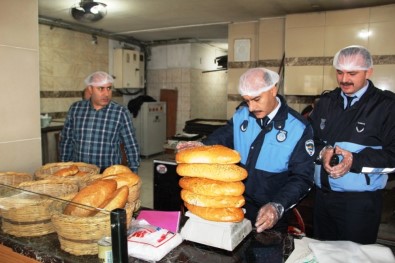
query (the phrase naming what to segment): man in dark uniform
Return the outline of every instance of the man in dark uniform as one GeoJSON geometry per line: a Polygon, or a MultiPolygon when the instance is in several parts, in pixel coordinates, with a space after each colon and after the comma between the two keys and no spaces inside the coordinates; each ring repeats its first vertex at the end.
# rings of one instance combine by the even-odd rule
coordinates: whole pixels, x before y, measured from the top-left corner
{"type": "MultiPolygon", "coordinates": [[[[312,130],[309,122],[298,113],[289,107],[281,96],[277,94],[278,90],[276,86],[280,76],[275,72],[264,68],[254,68],[249,70],[240,77],[239,91],[245,103],[239,107],[226,126],[220,128],[215,131],[202,142],[206,145],[220,144],[236,150],[241,154],[241,164],[248,172],[248,177],[244,182],[246,187],[244,195],[245,199],[246,218],[250,220],[258,233],[272,228],[286,233],[287,228],[287,218],[283,215],[288,213],[309,191],[313,185],[314,166],[313,161],[314,147],[312,130]]],[[[178,149],[183,149],[183,145],[188,147],[191,143],[179,144],[178,149]]]]}
{"type": "Polygon", "coordinates": [[[395,100],[393,92],[377,89],[369,79],[373,71],[373,63],[371,55],[366,48],[359,46],[350,46],[341,50],[335,55],[333,63],[339,87],[332,91],[321,96],[311,116],[318,155],[315,172],[315,181],[317,188],[315,200],[314,223],[315,238],[325,240],[348,240],[364,244],[375,243],[381,218],[382,204],[382,195],[381,190],[385,187],[389,173],[394,171],[395,163],[395,100]]]}

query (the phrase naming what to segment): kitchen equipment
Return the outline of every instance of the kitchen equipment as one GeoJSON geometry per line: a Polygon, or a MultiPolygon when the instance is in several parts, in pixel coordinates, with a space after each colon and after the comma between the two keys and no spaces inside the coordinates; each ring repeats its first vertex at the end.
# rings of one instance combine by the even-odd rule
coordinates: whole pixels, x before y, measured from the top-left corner
{"type": "Polygon", "coordinates": [[[178,183],[180,177],[176,171],[177,164],[174,159],[169,155],[167,159],[165,156],[159,160],[153,160],[154,180],[154,195],[153,199],[154,203],[154,210],[171,211],[180,211],[183,203],[180,196],[181,189],[178,183]]]}
{"type": "Polygon", "coordinates": [[[185,215],[189,217],[185,224],[181,230],[181,235],[183,239],[198,243],[231,251],[252,231],[252,226],[250,221],[244,218],[243,221],[237,223],[225,222],[215,222],[206,220],[199,217],[187,211],[185,215]]]}
{"type": "Polygon", "coordinates": [[[165,151],[163,146],[166,142],[166,102],[144,102],[141,107],[137,115],[133,120],[133,124],[135,128],[136,132],[136,137],[140,147],[140,155],[146,157],[165,151]]]}

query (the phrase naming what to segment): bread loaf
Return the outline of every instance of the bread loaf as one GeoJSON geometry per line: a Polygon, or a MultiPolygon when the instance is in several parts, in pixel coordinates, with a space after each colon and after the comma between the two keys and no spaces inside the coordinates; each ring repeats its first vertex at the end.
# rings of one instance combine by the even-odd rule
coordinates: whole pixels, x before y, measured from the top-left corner
{"type": "Polygon", "coordinates": [[[111,179],[117,181],[117,188],[119,188],[125,185],[130,186],[136,185],[139,181],[140,179],[138,175],[134,173],[130,172],[131,173],[121,173],[113,175],[106,176],[101,179],[107,180],[105,179],[111,179]]]}
{"type": "Polygon", "coordinates": [[[105,176],[117,174],[122,173],[132,173],[131,169],[128,167],[123,165],[117,164],[119,165],[113,165],[105,169],[102,174],[105,176]]]}
{"type": "Polygon", "coordinates": [[[78,167],[75,165],[71,165],[71,166],[64,168],[61,169],[55,172],[53,175],[58,176],[63,176],[63,177],[67,176],[71,176],[77,174],[79,171],[78,167]]]}
{"type": "Polygon", "coordinates": [[[98,180],[80,190],[66,207],[63,214],[82,217],[89,216],[93,215],[96,211],[95,209],[89,208],[92,207],[98,208],[104,201],[110,197],[112,193],[116,191],[117,187],[117,182],[114,180],[98,180]],[[88,207],[80,206],[72,203],[83,204],[81,205],[90,206],[88,207]]]}
{"type": "Polygon", "coordinates": [[[181,151],[176,154],[176,163],[205,163],[212,164],[210,163],[225,164],[234,164],[240,162],[241,158],[239,153],[234,150],[221,145],[214,145],[210,146],[201,146],[185,149],[181,151]]]}
{"type": "Polygon", "coordinates": [[[122,186],[114,192],[113,192],[111,196],[102,203],[99,207],[100,208],[105,209],[103,210],[111,211],[117,208],[124,208],[128,199],[129,192],[129,188],[126,186],[122,186]]]}
{"type": "Polygon", "coordinates": [[[195,177],[204,178],[223,181],[228,182],[232,182],[244,180],[247,176],[247,171],[243,168],[235,164],[178,164],[176,169],[177,173],[181,176],[195,177]]]}
{"type": "Polygon", "coordinates": [[[179,181],[179,186],[184,189],[188,190],[194,193],[199,194],[210,196],[239,196],[243,194],[245,187],[243,183],[239,181],[235,182],[226,182],[222,181],[203,178],[191,177],[182,177],[179,181]]]}
{"type": "Polygon", "coordinates": [[[242,208],[233,208],[235,207],[229,208],[219,208],[205,207],[201,207],[185,203],[185,205],[190,212],[202,218],[210,221],[223,222],[241,222],[244,218],[244,214],[242,208]]]}
{"type": "Polygon", "coordinates": [[[245,204],[245,200],[243,196],[210,196],[198,194],[192,192],[184,189],[182,189],[181,192],[181,198],[183,201],[188,203],[194,205],[202,207],[222,208],[229,207],[241,207],[245,204]]]}
{"type": "Polygon", "coordinates": [[[81,177],[89,174],[89,172],[81,171],[80,171],[73,176],[80,176],[81,177]]]}

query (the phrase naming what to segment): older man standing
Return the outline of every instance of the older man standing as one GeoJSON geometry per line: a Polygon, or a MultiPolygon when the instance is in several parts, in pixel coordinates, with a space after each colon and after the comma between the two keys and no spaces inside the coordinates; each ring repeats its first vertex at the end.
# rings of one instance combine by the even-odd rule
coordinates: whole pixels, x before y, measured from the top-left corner
{"type": "Polygon", "coordinates": [[[60,138],[60,160],[65,162],[67,161],[84,162],[97,165],[102,171],[109,166],[116,164],[121,164],[122,159],[121,148],[121,142],[124,146],[128,163],[132,171],[137,172],[138,170],[140,159],[139,149],[135,135],[130,114],[124,106],[118,104],[112,100],[112,87],[114,80],[108,73],[99,71],[93,73],[85,79],[85,83],[89,92],[91,95],[90,99],[75,102],[70,108],[60,138]]]}

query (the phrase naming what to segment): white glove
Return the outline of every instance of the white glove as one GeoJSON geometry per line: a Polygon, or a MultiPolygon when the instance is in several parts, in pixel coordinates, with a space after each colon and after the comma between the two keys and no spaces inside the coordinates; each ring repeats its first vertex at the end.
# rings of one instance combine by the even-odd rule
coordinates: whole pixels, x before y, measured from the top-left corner
{"type": "Polygon", "coordinates": [[[261,207],[258,213],[255,225],[256,228],[258,233],[262,232],[267,229],[271,229],[278,221],[282,216],[284,209],[281,204],[269,203],[261,207]]]}
{"type": "Polygon", "coordinates": [[[198,141],[179,141],[176,146],[176,150],[177,152],[190,148],[198,147],[199,146],[203,146],[204,144],[202,142],[198,141]]]}

